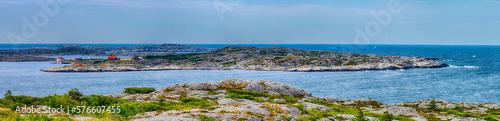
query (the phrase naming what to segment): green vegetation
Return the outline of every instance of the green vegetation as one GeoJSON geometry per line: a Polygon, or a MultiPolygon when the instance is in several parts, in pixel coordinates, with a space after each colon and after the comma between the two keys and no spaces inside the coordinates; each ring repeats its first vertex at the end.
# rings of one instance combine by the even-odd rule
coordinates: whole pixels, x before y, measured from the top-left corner
{"type": "MultiPolygon", "coordinates": [[[[257,97],[266,97],[270,99],[270,100],[278,98],[282,98],[286,100],[284,103],[294,103],[298,101],[299,99],[300,98],[293,97],[286,95],[281,95],[277,96],[275,95],[271,95],[267,93],[256,92],[241,90],[231,89],[227,89],[228,93],[229,94],[225,97],[228,98],[234,98],[247,99],[252,100],[258,102],[267,102],[263,99],[257,97]]],[[[268,102],[275,103],[282,103],[284,102],[278,102],[270,101],[268,102]]]]}
{"type": "Polygon", "coordinates": [[[79,92],[77,88],[73,88],[69,91],[68,92],[69,97],[70,96],[72,100],[79,101],[81,101],[81,96],[82,98],[83,94],[79,92]]]}
{"type": "Polygon", "coordinates": [[[20,115],[11,111],[4,111],[0,110],[0,120],[5,121],[18,121],[22,120],[29,121],[39,121],[37,120],[46,121],[69,121],[73,120],[69,117],[65,115],[57,115],[57,118],[51,117],[46,116],[48,115],[38,114],[29,114],[24,116],[20,116],[20,115]]]}
{"type": "MultiPolygon", "coordinates": [[[[120,113],[90,113],[78,114],[92,117],[103,120],[127,120],[138,114],[142,114],[146,112],[154,111],[161,112],[167,110],[186,110],[198,108],[212,110],[217,104],[208,100],[194,97],[187,97],[185,94],[178,98],[179,102],[165,101],[165,96],[158,97],[158,101],[144,102],[136,102],[125,99],[118,99],[106,96],[98,95],[84,95],[75,88],[73,88],[66,94],[59,95],[55,94],[42,97],[35,97],[20,95],[5,95],[5,98],[0,99],[0,120],[72,120],[63,114],[56,117],[47,116],[47,114],[33,114],[22,116],[13,112],[18,106],[31,105],[44,105],[52,107],[67,106],[71,108],[78,106],[119,106],[120,113]]],[[[286,95],[271,95],[267,93],[255,92],[236,89],[226,89],[228,94],[227,98],[233,98],[248,99],[260,102],[267,102],[261,107],[271,112],[268,116],[276,116],[289,113],[279,106],[271,103],[279,103],[281,102],[266,101],[261,98],[275,99],[280,98],[286,100],[285,104],[288,106],[293,106],[300,110],[304,115],[295,118],[302,120],[315,120],[323,118],[335,117],[339,114],[343,114],[356,115],[355,121],[366,121],[365,116],[375,117],[382,121],[398,120],[403,121],[413,121],[409,118],[400,116],[394,116],[386,111],[382,114],[363,111],[361,108],[369,105],[373,106],[380,105],[373,103],[363,103],[357,102],[355,107],[351,107],[343,105],[338,105],[324,101],[312,100],[305,100],[303,101],[326,106],[332,109],[331,111],[322,111],[315,108],[309,109],[305,109],[303,104],[297,102],[299,98],[286,95]]],[[[462,117],[474,117],[490,121],[498,121],[500,118],[500,110],[496,109],[490,109],[488,113],[478,114],[464,112],[465,108],[457,106],[451,109],[439,108],[436,107],[432,109],[422,109],[414,107],[421,112],[426,112],[425,117],[429,120],[439,120],[436,115],[454,115],[462,117]]],[[[205,115],[193,115],[200,120],[209,121],[214,119],[205,115]]],[[[264,115],[248,112],[244,112],[245,114],[261,118],[265,117],[264,115]]],[[[219,111],[219,113],[232,113],[228,111],[219,111]]],[[[433,99],[431,105],[438,103],[433,99]]],[[[292,119],[289,117],[282,117],[286,120],[292,119]]],[[[72,114],[77,114],[76,112],[68,112],[72,114]]],[[[249,119],[240,119],[244,121],[249,119]]]]}
{"type": "MultiPolygon", "coordinates": [[[[382,114],[368,112],[364,112],[359,110],[359,109],[341,105],[337,105],[323,101],[309,100],[305,100],[305,102],[316,103],[314,104],[324,105],[329,107],[333,109],[335,111],[330,111],[325,113],[330,116],[334,116],[338,114],[348,114],[355,115],[360,118],[361,112],[364,113],[361,115],[366,116],[376,117],[380,120],[384,118],[384,115],[382,114]]],[[[415,121],[412,119],[400,116],[393,116],[393,119],[403,121],[415,121]]],[[[305,114],[317,114],[320,112],[314,112],[314,110],[307,110],[305,114]]],[[[300,110],[301,110],[300,106],[294,106],[296,107],[300,110]]],[[[323,111],[323,115],[325,115],[324,113],[323,111]]],[[[360,106],[363,105],[362,103],[360,106]]]]}
{"type": "Polygon", "coordinates": [[[200,107],[208,107],[216,105],[216,104],[213,103],[205,100],[203,99],[191,97],[183,97],[185,98],[180,98],[182,99],[178,100],[186,104],[195,106],[200,107]]]}
{"type": "Polygon", "coordinates": [[[237,62],[230,62],[222,64],[227,67],[229,67],[237,64],[235,63],[237,62]]]}
{"type": "Polygon", "coordinates": [[[123,93],[134,94],[145,94],[150,93],[155,91],[155,89],[154,88],[144,87],[129,87],[127,88],[123,88],[125,89],[123,93]]]}
{"type": "MultiPolygon", "coordinates": [[[[4,111],[0,110],[0,120],[48,120],[52,120],[67,119],[65,118],[55,118],[46,116],[46,114],[37,115],[21,116],[17,113],[12,112],[19,106],[42,105],[46,105],[52,107],[57,107],[61,106],[66,107],[73,108],[77,106],[116,106],[120,113],[90,113],[78,114],[89,116],[100,119],[107,120],[125,120],[130,118],[135,115],[150,111],[173,110],[186,110],[198,108],[205,108],[216,105],[216,104],[203,99],[191,97],[184,97],[179,100],[182,102],[167,102],[163,101],[153,102],[136,102],[130,101],[126,99],[118,99],[100,95],[84,95],[80,93],[77,89],[72,89],[66,94],[61,95],[55,94],[43,97],[35,97],[20,95],[16,96],[10,95],[6,96],[4,99],[0,99],[0,108],[6,108],[11,110],[4,111]]],[[[71,114],[76,114],[76,112],[70,111],[71,114]]]]}
{"type": "Polygon", "coordinates": [[[253,112],[248,111],[246,112],[245,113],[245,114],[258,117],[260,118],[264,118],[264,116],[262,115],[253,113],[253,112]]]}
{"type": "Polygon", "coordinates": [[[197,58],[193,56],[200,55],[197,53],[193,53],[189,54],[177,54],[161,55],[148,55],[142,58],[150,60],[159,59],[176,60],[184,60],[191,59],[195,59],[197,58]]]}
{"type": "Polygon", "coordinates": [[[394,116],[388,112],[386,111],[385,111],[381,120],[382,121],[391,121],[395,118],[393,118],[394,116]]]}
{"type": "MultiPolygon", "coordinates": [[[[481,119],[495,121],[493,120],[500,119],[500,110],[496,109],[489,109],[488,113],[485,114],[485,113],[478,114],[469,112],[464,112],[465,108],[464,107],[456,106],[450,109],[446,108],[437,108],[436,102],[435,99],[432,99],[430,103],[426,109],[422,109],[417,106],[413,106],[405,105],[407,107],[412,107],[419,111],[422,111],[428,113],[434,113],[442,115],[446,114],[449,115],[455,115],[461,117],[473,117],[481,119]]],[[[429,120],[441,120],[432,114],[429,115],[425,115],[425,117],[429,120]]],[[[397,119],[397,116],[395,116],[395,119],[397,119]]]]}
{"type": "Polygon", "coordinates": [[[211,117],[204,115],[198,115],[198,119],[201,121],[216,121],[213,119],[211,119],[211,117]]]}
{"type": "Polygon", "coordinates": [[[435,98],[433,98],[427,108],[429,111],[435,111],[437,106],[436,103],[435,98]]]}
{"type": "Polygon", "coordinates": [[[6,93],[4,95],[4,97],[11,96],[12,94],[10,90],[6,91],[6,93]]]}
{"type": "Polygon", "coordinates": [[[369,120],[364,117],[365,115],[362,110],[361,108],[361,104],[358,100],[358,102],[356,102],[356,109],[358,113],[357,112],[356,118],[352,119],[352,121],[367,121],[369,120]]]}

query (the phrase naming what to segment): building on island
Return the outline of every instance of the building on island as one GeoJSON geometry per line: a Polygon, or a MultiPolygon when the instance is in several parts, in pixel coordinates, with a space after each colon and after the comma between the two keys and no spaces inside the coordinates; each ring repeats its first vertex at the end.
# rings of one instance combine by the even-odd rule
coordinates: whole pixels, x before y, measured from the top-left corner
{"type": "Polygon", "coordinates": [[[59,62],[63,61],[65,59],[62,57],[57,57],[56,61],[57,60],[59,62]]]}
{"type": "Polygon", "coordinates": [[[119,59],[115,56],[108,56],[108,60],[117,60],[119,59]]]}
{"type": "Polygon", "coordinates": [[[121,58],[118,60],[125,61],[132,61],[134,59],[130,58],[121,58]]]}
{"type": "Polygon", "coordinates": [[[75,61],[81,61],[82,58],[75,58],[75,61]]]}

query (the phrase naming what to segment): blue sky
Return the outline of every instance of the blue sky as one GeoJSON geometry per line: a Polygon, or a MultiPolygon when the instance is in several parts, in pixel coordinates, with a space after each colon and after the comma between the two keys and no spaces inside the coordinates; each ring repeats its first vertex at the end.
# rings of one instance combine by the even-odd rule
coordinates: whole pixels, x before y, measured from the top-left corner
{"type": "MultiPolygon", "coordinates": [[[[500,1],[486,0],[427,0],[319,0],[315,1],[293,0],[84,0],[70,0],[65,4],[53,2],[56,0],[40,0],[44,2],[58,3],[59,9],[52,17],[41,7],[38,0],[1,0],[0,5],[0,43],[129,43],[149,43],[212,44],[441,44],[464,45],[500,45],[500,1]],[[399,2],[398,6],[402,11],[398,13],[390,13],[391,19],[386,26],[382,26],[370,12],[388,11],[388,4],[399,2]],[[368,30],[376,32],[368,37],[369,41],[357,41],[356,37],[360,34],[353,30],[358,27],[365,33],[367,25],[371,25],[368,30]],[[33,25],[38,31],[34,32],[26,30],[26,23],[23,18],[29,22],[33,22],[34,15],[39,26],[33,25]],[[218,14],[215,4],[221,8],[226,10],[223,14],[218,14]],[[368,23],[379,23],[379,29],[374,28],[375,24],[368,23]],[[46,15],[46,19],[39,16],[46,15]],[[16,39],[13,35],[17,35],[16,39]]],[[[49,7],[53,10],[54,6],[49,7]]]]}

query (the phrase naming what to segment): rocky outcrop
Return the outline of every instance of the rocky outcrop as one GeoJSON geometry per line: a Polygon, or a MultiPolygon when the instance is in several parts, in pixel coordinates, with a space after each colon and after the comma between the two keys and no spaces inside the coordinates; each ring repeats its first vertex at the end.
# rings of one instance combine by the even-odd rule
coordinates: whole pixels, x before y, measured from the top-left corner
{"type": "Polygon", "coordinates": [[[414,108],[410,107],[396,106],[390,106],[392,107],[388,107],[387,111],[392,114],[394,115],[401,116],[414,117],[419,115],[418,111],[414,108]]]}
{"type": "MultiPolygon", "coordinates": [[[[179,99],[183,97],[193,97],[206,100],[218,104],[207,108],[183,110],[153,111],[134,116],[134,120],[142,121],[145,120],[198,120],[202,117],[209,118],[215,120],[250,120],[254,121],[275,120],[304,120],[312,118],[324,121],[335,120],[350,120],[354,118],[358,115],[355,107],[360,106],[362,111],[381,115],[386,112],[403,119],[399,120],[409,120],[426,121],[430,119],[434,119],[458,121],[482,121],[486,118],[496,118],[487,116],[492,115],[491,111],[496,111],[500,104],[490,103],[454,103],[442,100],[424,100],[412,102],[408,102],[389,105],[377,100],[368,98],[352,100],[327,97],[323,98],[319,97],[313,97],[310,92],[282,83],[270,81],[237,79],[228,79],[217,82],[209,82],[178,84],[173,86],[164,88],[148,94],[125,94],[109,95],[110,97],[126,99],[134,101],[147,102],[155,101],[164,96],[164,101],[180,102],[179,99]],[[239,90],[240,95],[248,95],[243,97],[254,96],[248,99],[228,96],[235,90],[239,90]],[[434,111],[429,111],[428,106],[434,104],[438,110],[434,111]],[[255,94],[249,94],[255,92],[255,94]]],[[[379,120],[378,117],[365,116],[365,118],[371,121],[379,120]]]]}
{"type": "Polygon", "coordinates": [[[292,86],[288,84],[270,81],[255,80],[237,79],[233,79],[226,79],[222,81],[218,82],[210,82],[194,83],[190,83],[177,85],[156,91],[159,92],[166,90],[207,90],[226,89],[241,88],[242,90],[249,91],[267,93],[273,95],[280,95],[282,94],[294,97],[311,97],[311,93],[302,89],[299,89],[292,86]]]}

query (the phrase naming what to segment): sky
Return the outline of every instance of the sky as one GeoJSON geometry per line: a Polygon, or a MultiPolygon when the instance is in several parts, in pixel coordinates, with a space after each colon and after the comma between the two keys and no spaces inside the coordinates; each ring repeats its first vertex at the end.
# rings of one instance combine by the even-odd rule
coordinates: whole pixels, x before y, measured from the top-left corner
{"type": "Polygon", "coordinates": [[[0,43],[9,44],[57,43],[62,44],[152,44],[167,43],[190,44],[428,44],[451,45],[500,45],[500,1],[488,0],[317,0],[313,1],[295,0],[1,0],[0,5],[0,43]]]}

